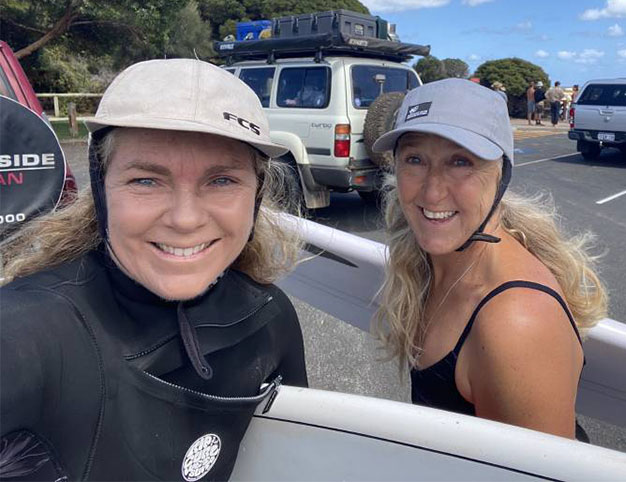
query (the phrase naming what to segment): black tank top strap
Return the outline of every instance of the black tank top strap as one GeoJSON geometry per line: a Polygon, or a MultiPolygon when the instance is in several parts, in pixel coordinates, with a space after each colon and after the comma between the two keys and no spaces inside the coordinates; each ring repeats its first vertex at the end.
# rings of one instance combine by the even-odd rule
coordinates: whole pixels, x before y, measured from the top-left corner
{"type": "Polygon", "coordinates": [[[582,346],[582,341],[576,325],[575,321],[562,297],[553,289],[545,285],[534,282],[522,280],[514,280],[503,283],[487,294],[479,303],[472,314],[453,351],[458,355],[466,339],[470,332],[476,317],[484,305],[493,298],[502,292],[509,289],[519,287],[533,289],[544,292],[557,300],[565,312],[573,328],[577,338],[582,346]]]}

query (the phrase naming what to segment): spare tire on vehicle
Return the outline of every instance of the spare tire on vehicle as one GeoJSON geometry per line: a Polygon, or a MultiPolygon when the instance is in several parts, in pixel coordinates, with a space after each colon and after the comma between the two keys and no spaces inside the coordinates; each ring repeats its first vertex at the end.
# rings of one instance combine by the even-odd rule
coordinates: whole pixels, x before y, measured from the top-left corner
{"type": "Polygon", "coordinates": [[[393,128],[397,111],[400,107],[405,96],[404,92],[389,92],[381,95],[372,102],[368,109],[365,120],[364,129],[364,142],[369,156],[373,163],[379,166],[384,167],[392,165],[393,161],[393,153],[389,151],[382,153],[377,153],[372,151],[372,147],[374,143],[379,137],[393,128]]]}
{"type": "Polygon", "coordinates": [[[6,241],[8,237],[26,222],[55,208],[60,200],[64,184],[66,167],[64,154],[53,130],[43,119],[30,109],[7,97],[0,95],[0,242],[6,241]]]}

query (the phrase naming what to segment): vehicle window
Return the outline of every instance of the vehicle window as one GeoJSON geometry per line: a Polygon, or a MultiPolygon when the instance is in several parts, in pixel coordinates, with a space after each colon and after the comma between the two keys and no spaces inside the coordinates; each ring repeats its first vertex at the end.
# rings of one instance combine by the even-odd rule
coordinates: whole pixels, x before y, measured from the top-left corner
{"type": "Polygon", "coordinates": [[[410,70],[397,68],[374,66],[359,65],[352,67],[352,77],[353,105],[358,108],[367,108],[378,96],[381,92],[381,84],[375,80],[376,75],[384,74],[385,78],[382,84],[382,93],[395,92],[405,92],[414,88],[419,85],[416,74],[410,70]]]}
{"type": "Polygon", "coordinates": [[[269,103],[273,80],[275,71],[275,67],[264,67],[262,68],[245,68],[241,70],[239,77],[245,83],[252,88],[259,98],[263,107],[269,107],[269,103]]]}
{"type": "Polygon", "coordinates": [[[330,94],[330,69],[326,67],[297,67],[295,68],[284,68],[281,72],[278,85],[277,102],[278,106],[283,107],[310,108],[324,108],[328,105],[330,94]]]}
{"type": "Polygon", "coordinates": [[[583,91],[576,103],[580,105],[615,106],[626,106],[626,84],[591,84],[583,91]]]}
{"type": "Polygon", "coordinates": [[[234,74],[236,70],[237,69],[232,69],[228,68],[230,69],[224,69],[228,72],[232,74],[234,74]]]}
{"type": "Polygon", "coordinates": [[[0,68],[0,95],[10,98],[17,101],[17,97],[8,80],[4,71],[0,68]]]}

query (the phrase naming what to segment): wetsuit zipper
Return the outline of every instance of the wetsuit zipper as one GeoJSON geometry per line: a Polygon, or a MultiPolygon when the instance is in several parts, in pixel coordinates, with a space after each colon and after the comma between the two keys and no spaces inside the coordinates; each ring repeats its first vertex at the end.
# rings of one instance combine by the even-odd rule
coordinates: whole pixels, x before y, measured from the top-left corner
{"type": "Polygon", "coordinates": [[[227,402],[233,402],[233,403],[245,401],[254,402],[260,402],[266,398],[271,392],[277,391],[280,386],[282,379],[283,378],[279,375],[263,389],[263,391],[258,395],[250,397],[226,397],[208,394],[177,385],[159,378],[143,370],[142,373],[150,378],[168,386],[183,392],[190,393],[200,396],[206,399],[227,402]]]}

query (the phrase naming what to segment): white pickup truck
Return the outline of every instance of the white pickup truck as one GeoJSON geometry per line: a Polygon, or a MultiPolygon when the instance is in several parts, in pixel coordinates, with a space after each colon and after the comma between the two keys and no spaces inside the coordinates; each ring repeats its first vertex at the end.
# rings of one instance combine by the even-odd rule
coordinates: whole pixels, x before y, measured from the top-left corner
{"type": "Polygon", "coordinates": [[[577,141],[577,149],[585,159],[590,160],[597,158],[604,147],[612,147],[620,149],[626,156],[626,78],[618,78],[615,79],[594,80],[587,82],[570,110],[570,130],[568,134],[569,138],[577,141]]]}

